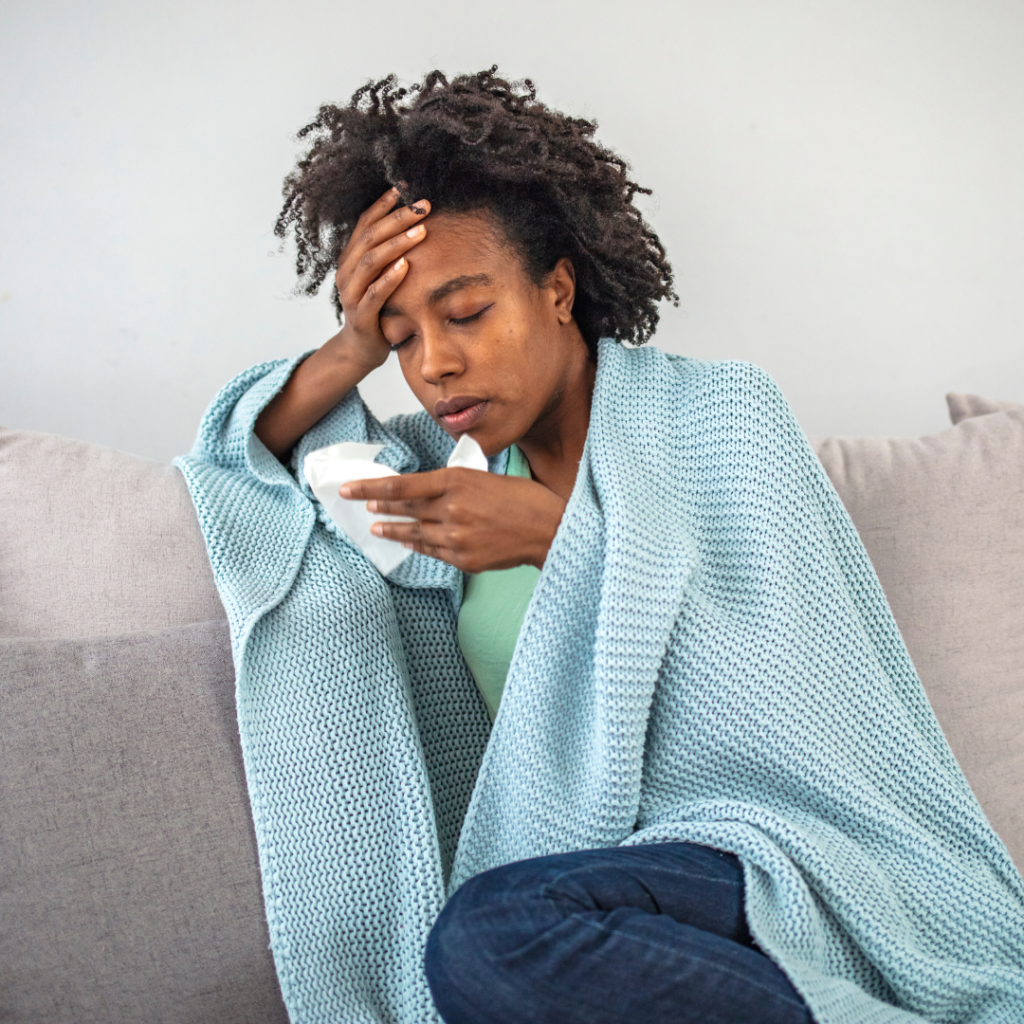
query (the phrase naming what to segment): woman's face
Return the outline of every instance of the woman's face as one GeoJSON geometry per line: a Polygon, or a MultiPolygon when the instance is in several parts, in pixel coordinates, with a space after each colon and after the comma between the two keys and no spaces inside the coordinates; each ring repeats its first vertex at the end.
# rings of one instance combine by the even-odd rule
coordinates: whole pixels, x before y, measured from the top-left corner
{"type": "Polygon", "coordinates": [[[421,404],[444,430],[455,438],[470,432],[489,457],[524,437],[556,425],[562,399],[575,384],[590,356],[571,316],[575,285],[571,263],[563,259],[540,285],[534,284],[498,225],[488,214],[442,214],[431,215],[425,222],[427,236],[406,255],[410,270],[381,310],[380,321],[384,335],[397,351],[403,374],[421,404]]]}

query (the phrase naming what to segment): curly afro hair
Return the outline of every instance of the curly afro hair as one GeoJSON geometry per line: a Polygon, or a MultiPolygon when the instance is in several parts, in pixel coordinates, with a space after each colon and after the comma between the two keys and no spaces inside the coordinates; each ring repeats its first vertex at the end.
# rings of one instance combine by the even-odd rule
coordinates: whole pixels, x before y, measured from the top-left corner
{"type": "MultiPolygon", "coordinates": [[[[575,319],[592,354],[600,336],[641,345],[650,338],[658,322],[658,299],[678,301],[664,247],[633,204],[635,193],[650,193],[629,179],[625,161],[593,140],[596,123],[560,114],[538,101],[532,81],[510,82],[498,77],[497,68],[449,79],[438,70],[427,74],[422,83],[402,88],[393,75],[357,89],[347,106],[325,105],[298,136],[310,144],[284,185],[285,202],[275,227],[277,237],[295,236],[300,291],[313,295],[334,268],[360,214],[390,187],[397,187],[404,205],[427,197],[435,211],[488,212],[496,218],[532,280],[538,284],[563,256],[571,259],[576,275],[575,319]]],[[[336,290],[333,299],[341,317],[336,290]]]]}

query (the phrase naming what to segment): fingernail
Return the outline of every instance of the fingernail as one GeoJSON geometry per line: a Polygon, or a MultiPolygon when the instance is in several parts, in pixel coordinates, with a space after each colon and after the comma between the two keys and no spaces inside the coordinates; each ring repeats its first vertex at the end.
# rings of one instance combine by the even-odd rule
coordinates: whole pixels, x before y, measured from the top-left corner
{"type": "Polygon", "coordinates": [[[372,534],[379,537],[383,537],[383,527],[380,523],[376,523],[371,524],[370,530],[372,534]]]}
{"type": "Polygon", "coordinates": [[[350,498],[352,493],[350,486],[346,484],[347,485],[342,485],[339,489],[339,493],[341,497],[346,498],[350,498]]]}
{"type": "Polygon", "coordinates": [[[374,513],[378,512],[378,502],[375,500],[371,500],[367,502],[367,510],[374,513]]]}
{"type": "Polygon", "coordinates": [[[415,214],[420,215],[427,213],[430,209],[430,203],[426,200],[420,200],[410,206],[410,208],[415,214]]]}
{"type": "Polygon", "coordinates": [[[420,223],[407,231],[406,233],[408,237],[413,238],[418,236],[424,233],[425,229],[420,223]]]}
{"type": "Polygon", "coordinates": [[[403,256],[395,264],[393,269],[396,271],[400,271],[405,267],[406,262],[403,256]]]}
{"type": "Polygon", "coordinates": [[[413,550],[413,546],[411,543],[407,542],[401,542],[401,546],[404,548],[408,549],[413,550]]]}

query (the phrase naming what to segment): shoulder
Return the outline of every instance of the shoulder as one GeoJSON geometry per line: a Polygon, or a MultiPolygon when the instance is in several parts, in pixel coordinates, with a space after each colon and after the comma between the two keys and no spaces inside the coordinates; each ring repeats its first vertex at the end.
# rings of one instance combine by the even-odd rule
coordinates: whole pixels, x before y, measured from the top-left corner
{"type": "MultiPolygon", "coordinates": [[[[743,490],[820,488],[821,467],[779,384],[762,368],[750,362],[735,360],[700,360],[651,349],[640,358],[649,365],[641,372],[647,384],[634,392],[633,408],[649,403],[655,407],[642,414],[650,436],[656,436],[679,473],[687,477],[687,487],[715,489],[735,485],[743,490]]],[[[628,360],[634,360],[642,350],[624,351],[628,360]]]]}
{"type": "Polygon", "coordinates": [[[599,374],[628,387],[631,382],[640,386],[657,387],[659,383],[682,387],[685,391],[700,391],[750,393],[764,393],[781,399],[780,388],[767,372],[753,363],[737,360],[704,360],[668,352],[652,344],[634,348],[628,348],[610,339],[603,339],[599,344],[599,374]]]}
{"type": "MultiPolygon", "coordinates": [[[[764,369],[752,363],[734,360],[714,361],[692,359],[652,349],[642,358],[650,363],[647,397],[633,398],[633,406],[643,408],[644,440],[658,439],[640,450],[650,463],[653,448],[660,451],[681,503],[691,509],[695,522],[733,522],[738,515],[747,523],[758,519],[774,521],[779,515],[807,519],[823,518],[833,524],[843,518],[842,506],[778,383],[764,369]],[[654,382],[661,381],[660,398],[655,398],[654,382]]],[[[640,350],[625,353],[632,360],[640,350]]]]}
{"type": "Polygon", "coordinates": [[[702,361],[696,366],[679,368],[690,381],[688,396],[691,416],[702,421],[729,427],[731,432],[760,437],[763,441],[769,437],[803,438],[803,433],[778,383],[762,368],[750,362],[731,360],[727,361],[702,361]]]}
{"type": "Polygon", "coordinates": [[[602,342],[599,358],[599,378],[604,377],[603,398],[622,412],[647,410],[654,418],[666,415],[681,429],[697,431],[705,435],[722,430],[743,433],[754,431],[803,435],[779,386],[767,372],[755,364],[737,360],[709,361],[665,352],[653,345],[628,350],[613,342],[602,342]]]}
{"type": "Polygon", "coordinates": [[[761,494],[765,507],[792,507],[793,502],[821,503],[831,488],[812,447],[777,382],[763,368],[745,361],[695,361],[670,356],[680,375],[685,398],[679,409],[680,462],[695,471],[693,484],[701,477],[703,485],[719,491],[722,487],[732,488],[733,498],[761,494]]]}
{"type": "Polygon", "coordinates": [[[733,402],[748,402],[773,407],[788,406],[780,387],[767,371],[753,363],[739,360],[703,360],[667,353],[662,354],[692,399],[710,405],[728,405],[733,402]]]}
{"type": "Polygon", "coordinates": [[[684,416],[690,438],[702,437],[706,443],[713,440],[721,458],[763,468],[765,472],[794,471],[816,461],[808,441],[778,383],[762,368],[748,361],[705,361],[686,372],[692,373],[692,383],[684,416]]]}

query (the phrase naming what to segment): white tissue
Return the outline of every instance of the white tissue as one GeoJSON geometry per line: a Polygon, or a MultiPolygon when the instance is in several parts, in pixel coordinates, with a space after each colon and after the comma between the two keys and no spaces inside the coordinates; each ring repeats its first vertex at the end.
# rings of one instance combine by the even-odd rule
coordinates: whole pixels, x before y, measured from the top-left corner
{"type": "Polygon", "coordinates": [[[447,461],[447,467],[460,467],[487,472],[489,468],[487,459],[480,446],[469,434],[463,434],[447,461]]]}
{"type": "MultiPolygon", "coordinates": [[[[374,479],[398,474],[391,468],[373,461],[385,446],[348,442],[344,442],[316,450],[306,455],[303,464],[304,474],[313,492],[335,524],[341,528],[383,575],[387,575],[400,565],[412,552],[396,541],[375,536],[369,530],[374,521],[413,521],[409,517],[371,513],[367,509],[365,500],[342,499],[338,493],[341,486],[353,480],[374,479]]],[[[446,465],[488,471],[487,459],[478,443],[467,434],[462,436],[446,465]]]]}

